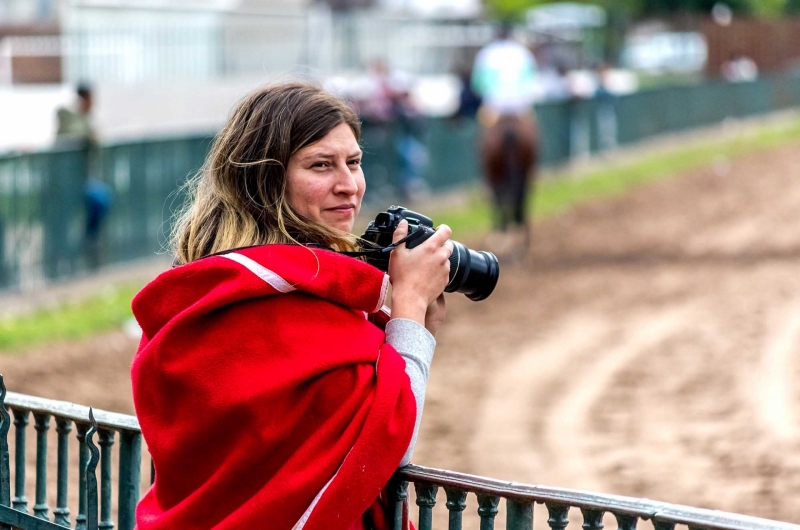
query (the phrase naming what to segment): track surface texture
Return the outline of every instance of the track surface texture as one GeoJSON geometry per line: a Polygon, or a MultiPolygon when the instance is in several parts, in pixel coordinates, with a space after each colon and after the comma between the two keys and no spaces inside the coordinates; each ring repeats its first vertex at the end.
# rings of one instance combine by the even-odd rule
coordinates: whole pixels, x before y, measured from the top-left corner
{"type": "MultiPolygon", "coordinates": [[[[534,225],[533,251],[521,263],[502,264],[501,281],[489,300],[476,304],[459,295],[449,295],[449,318],[439,335],[415,463],[518,481],[642,497],[785,520],[800,523],[800,393],[796,384],[800,373],[800,143],[777,150],[735,159],[725,177],[708,168],[639,188],[622,197],[585,204],[534,225]]],[[[10,389],[132,413],[128,367],[136,344],[119,331],[80,343],[59,344],[0,359],[10,389]]]]}

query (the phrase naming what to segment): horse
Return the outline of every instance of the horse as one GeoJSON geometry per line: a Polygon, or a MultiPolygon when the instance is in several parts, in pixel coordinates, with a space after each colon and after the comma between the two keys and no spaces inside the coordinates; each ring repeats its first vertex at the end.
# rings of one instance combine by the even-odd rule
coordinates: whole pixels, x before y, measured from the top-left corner
{"type": "Polygon", "coordinates": [[[495,230],[505,233],[511,228],[522,232],[524,249],[528,248],[530,239],[526,201],[529,189],[533,187],[539,154],[540,135],[534,114],[521,113],[508,115],[479,116],[482,127],[481,150],[484,174],[492,195],[494,208],[493,219],[495,230]]]}

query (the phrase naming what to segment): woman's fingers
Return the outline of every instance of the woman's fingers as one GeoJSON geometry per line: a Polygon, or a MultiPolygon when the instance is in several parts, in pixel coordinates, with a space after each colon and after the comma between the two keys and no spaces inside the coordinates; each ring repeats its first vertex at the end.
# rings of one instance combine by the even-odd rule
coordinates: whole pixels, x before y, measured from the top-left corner
{"type": "MultiPolygon", "coordinates": [[[[407,236],[408,232],[408,223],[406,220],[402,220],[398,225],[394,231],[392,241],[394,243],[398,241],[407,236]]],[[[406,243],[402,243],[399,247],[404,247],[406,243]]]]}
{"type": "MultiPolygon", "coordinates": [[[[449,282],[449,275],[450,269],[449,258],[454,249],[453,243],[449,241],[451,230],[447,225],[442,225],[426,240],[410,251],[404,249],[402,243],[391,255],[389,267],[389,273],[395,293],[401,298],[412,301],[411,305],[418,307],[418,303],[413,300],[424,300],[426,307],[438,298],[449,282]]],[[[408,234],[409,227],[406,221],[402,221],[397,227],[393,235],[393,243],[396,243],[408,234]]]]}
{"type": "Polygon", "coordinates": [[[448,261],[454,250],[454,248],[451,241],[448,240],[441,248],[441,252],[443,257],[445,261],[448,261]]]}
{"type": "Polygon", "coordinates": [[[433,242],[434,246],[439,247],[443,246],[450,238],[452,231],[448,225],[442,223],[428,240],[433,242]]]}
{"type": "Polygon", "coordinates": [[[444,320],[446,316],[446,307],[444,295],[442,294],[428,306],[425,317],[425,326],[429,331],[435,337],[438,330],[441,324],[444,320]]]}

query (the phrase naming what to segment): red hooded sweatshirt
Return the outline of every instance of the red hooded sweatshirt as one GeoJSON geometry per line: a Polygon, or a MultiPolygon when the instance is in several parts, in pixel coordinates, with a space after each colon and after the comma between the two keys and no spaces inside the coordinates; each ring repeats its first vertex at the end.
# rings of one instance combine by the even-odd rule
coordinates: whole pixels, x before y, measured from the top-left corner
{"type": "Polygon", "coordinates": [[[268,528],[278,530],[344,530],[388,527],[379,495],[406,452],[414,429],[416,407],[403,359],[385,340],[384,332],[367,318],[383,306],[389,277],[369,264],[328,251],[299,246],[267,245],[214,256],[168,270],[145,287],[133,300],[133,311],[144,333],[132,367],[134,401],[142,431],[156,468],[156,481],[137,507],[137,526],[141,530],[268,528]]]}

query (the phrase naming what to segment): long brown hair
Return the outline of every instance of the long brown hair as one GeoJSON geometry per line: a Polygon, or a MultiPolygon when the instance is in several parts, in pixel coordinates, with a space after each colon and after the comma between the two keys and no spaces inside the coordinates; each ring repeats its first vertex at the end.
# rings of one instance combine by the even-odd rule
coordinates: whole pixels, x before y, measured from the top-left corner
{"type": "Polygon", "coordinates": [[[351,234],[326,227],[296,213],[285,199],[286,168],[292,155],[302,148],[318,141],[343,122],[349,125],[359,142],[361,133],[358,117],[346,102],[310,84],[294,82],[268,86],[254,92],[239,103],[228,122],[216,138],[202,168],[187,184],[189,198],[183,211],[179,216],[172,234],[172,244],[178,262],[185,263],[225,250],[255,245],[280,243],[319,244],[339,250],[355,250],[356,240],[351,234]]]}

